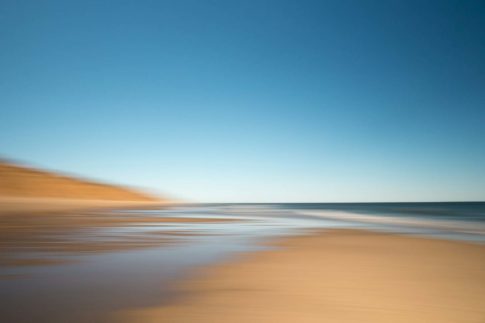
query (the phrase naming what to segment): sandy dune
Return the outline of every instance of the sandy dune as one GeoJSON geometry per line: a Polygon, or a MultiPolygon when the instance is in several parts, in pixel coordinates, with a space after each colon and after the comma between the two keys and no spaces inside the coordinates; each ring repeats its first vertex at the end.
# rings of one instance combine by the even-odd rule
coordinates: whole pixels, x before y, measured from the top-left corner
{"type": "Polygon", "coordinates": [[[131,207],[142,208],[170,204],[176,202],[166,198],[154,196],[126,187],[101,183],[23,166],[9,162],[0,161],[0,214],[36,213],[74,210],[94,208],[108,208],[131,207]]]}
{"type": "Polygon", "coordinates": [[[42,198],[102,200],[131,201],[160,201],[162,198],[149,195],[135,190],[120,186],[105,184],[55,173],[23,166],[3,161],[0,161],[0,197],[42,198]]]}

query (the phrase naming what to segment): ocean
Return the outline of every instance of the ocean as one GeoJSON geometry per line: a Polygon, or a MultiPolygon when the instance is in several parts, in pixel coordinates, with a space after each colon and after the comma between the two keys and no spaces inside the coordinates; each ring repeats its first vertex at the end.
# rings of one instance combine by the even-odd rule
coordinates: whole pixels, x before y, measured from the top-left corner
{"type": "Polygon", "coordinates": [[[481,242],[485,241],[485,202],[423,202],[399,203],[394,203],[252,203],[206,204],[194,205],[190,207],[198,209],[203,213],[213,213],[230,216],[259,217],[276,220],[287,219],[299,220],[303,222],[309,219],[319,219],[319,221],[306,224],[312,227],[356,227],[382,231],[399,232],[407,234],[425,235],[429,237],[433,237],[481,242]]]}

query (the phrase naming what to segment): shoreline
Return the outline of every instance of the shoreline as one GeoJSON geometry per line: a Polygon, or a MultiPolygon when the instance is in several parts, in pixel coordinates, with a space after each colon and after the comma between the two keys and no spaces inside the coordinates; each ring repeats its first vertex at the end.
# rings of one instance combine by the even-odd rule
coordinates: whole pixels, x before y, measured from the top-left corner
{"type": "Polygon", "coordinates": [[[421,322],[452,323],[485,322],[485,246],[465,242],[435,239],[353,229],[330,229],[309,234],[284,238],[268,244],[274,249],[245,254],[232,261],[215,264],[195,271],[194,276],[176,286],[175,291],[178,297],[169,303],[149,308],[123,310],[114,315],[119,322],[209,322],[214,323],[231,321],[236,323],[257,322],[336,322],[421,322]]]}

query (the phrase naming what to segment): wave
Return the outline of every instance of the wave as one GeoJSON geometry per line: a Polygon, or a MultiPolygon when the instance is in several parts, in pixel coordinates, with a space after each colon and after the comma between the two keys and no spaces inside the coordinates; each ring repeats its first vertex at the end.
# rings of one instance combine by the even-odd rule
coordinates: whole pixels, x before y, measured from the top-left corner
{"type": "Polygon", "coordinates": [[[382,225],[387,225],[411,227],[418,228],[433,229],[476,234],[485,235],[485,226],[483,223],[467,221],[447,220],[440,220],[423,218],[411,217],[379,216],[337,211],[320,211],[296,210],[295,213],[302,215],[341,221],[349,222],[368,223],[382,225]]]}

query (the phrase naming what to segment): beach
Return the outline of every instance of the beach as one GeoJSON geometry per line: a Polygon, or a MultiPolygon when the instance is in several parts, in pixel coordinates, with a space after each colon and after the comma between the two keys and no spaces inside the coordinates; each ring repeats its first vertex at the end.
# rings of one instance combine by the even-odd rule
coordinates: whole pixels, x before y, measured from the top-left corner
{"type": "Polygon", "coordinates": [[[0,323],[485,323],[485,10],[485,1],[362,1],[358,0],[172,1],[74,1],[0,0],[1,53],[0,94],[0,323]]]}
{"type": "Polygon", "coordinates": [[[271,244],[270,250],[243,255],[234,261],[207,267],[199,271],[190,279],[177,286],[177,297],[160,306],[118,312],[117,317],[120,322],[212,322],[309,322],[394,322],[480,323],[485,321],[485,245],[471,243],[357,230],[338,229],[321,231],[310,234],[283,239],[271,244]]]}
{"type": "Polygon", "coordinates": [[[178,322],[395,322],[483,322],[485,317],[485,237],[483,227],[484,203],[405,204],[246,204],[150,205],[143,203],[126,208],[103,206],[73,208],[69,211],[38,209],[34,212],[19,208],[0,215],[0,318],[9,322],[83,323],[178,322]]]}
{"type": "Polygon", "coordinates": [[[0,323],[485,323],[485,41],[485,1],[429,1],[297,1],[279,0],[257,1],[83,1],[2,1],[0,17],[2,40],[0,93],[0,323]]]}

